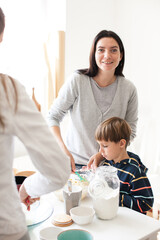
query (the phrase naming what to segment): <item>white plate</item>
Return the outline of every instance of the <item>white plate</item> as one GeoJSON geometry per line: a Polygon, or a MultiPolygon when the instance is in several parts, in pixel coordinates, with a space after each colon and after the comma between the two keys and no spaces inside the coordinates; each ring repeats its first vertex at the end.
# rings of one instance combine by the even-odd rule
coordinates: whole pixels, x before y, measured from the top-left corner
{"type": "Polygon", "coordinates": [[[39,232],[39,236],[41,240],[57,240],[57,237],[59,233],[63,231],[61,228],[49,227],[43,229],[39,232]]]}
{"type": "Polygon", "coordinates": [[[38,205],[33,208],[32,207],[30,211],[27,211],[25,206],[23,203],[24,207],[23,205],[23,211],[26,217],[26,222],[28,227],[29,227],[42,222],[49,218],[52,214],[53,212],[53,208],[48,202],[43,200],[44,201],[40,201],[38,205]]]}

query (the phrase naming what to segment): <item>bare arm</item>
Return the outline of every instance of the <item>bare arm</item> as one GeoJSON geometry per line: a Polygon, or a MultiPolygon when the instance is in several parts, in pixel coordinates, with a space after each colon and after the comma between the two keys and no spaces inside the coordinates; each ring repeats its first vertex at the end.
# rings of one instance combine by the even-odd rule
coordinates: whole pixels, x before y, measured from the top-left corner
{"type": "Polygon", "coordinates": [[[61,134],[60,127],[58,126],[53,126],[51,127],[54,134],[58,143],[61,148],[67,155],[68,156],[69,156],[71,163],[71,167],[74,172],[75,170],[75,164],[74,159],[72,155],[67,148],[64,142],[61,134]]]}

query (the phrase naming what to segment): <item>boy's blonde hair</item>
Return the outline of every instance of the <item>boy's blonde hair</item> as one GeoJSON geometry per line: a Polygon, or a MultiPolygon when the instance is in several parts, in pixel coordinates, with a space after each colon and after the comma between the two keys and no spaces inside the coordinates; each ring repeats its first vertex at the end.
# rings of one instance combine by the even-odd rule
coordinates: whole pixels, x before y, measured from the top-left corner
{"type": "Polygon", "coordinates": [[[120,141],[121,139],[125,139],[126,141],[126,147],[128,146],[130,141],[131,129],[129,125],[125,120],[118,117],[113,117],[111,118],[106,120],[100,124],[97,128],[95,133],[95,137],[97,141],[103,141],[101,140],[114,142],[116,143],[120,141]]]}

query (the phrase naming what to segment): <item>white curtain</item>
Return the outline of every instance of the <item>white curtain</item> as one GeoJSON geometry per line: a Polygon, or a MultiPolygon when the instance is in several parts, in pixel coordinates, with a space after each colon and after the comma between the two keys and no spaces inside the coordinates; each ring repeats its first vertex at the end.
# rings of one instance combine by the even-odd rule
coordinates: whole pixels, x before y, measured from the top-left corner
{"type": "Polygon", "coordinates": [[[48,40],[45,42],[44,47],[46,62],[48,69],[48,109],[49,109],[53,101],[58,95],[59,90],[63,84],[64,83],[64,79],[65,59],[65,32],[63,31],[57,31],[56,33],[52,34],[50,33],[48,37],[48,40]]]}
{"type": "Polygon", "coordinates": [[[153,115],[151,116],[146,116],[146,118],[140,118],[138,124],[138,132],[137,136],[134,140],[129,149],[130,150],[138,154],[140,157],[142,161],[147,167],[149,169],[148,173],[151,174],[156,173],[154,174],[159,174],[160,172],[160,150],[159,146],[160,132],[160,119],[158,118],[153,115]]]}

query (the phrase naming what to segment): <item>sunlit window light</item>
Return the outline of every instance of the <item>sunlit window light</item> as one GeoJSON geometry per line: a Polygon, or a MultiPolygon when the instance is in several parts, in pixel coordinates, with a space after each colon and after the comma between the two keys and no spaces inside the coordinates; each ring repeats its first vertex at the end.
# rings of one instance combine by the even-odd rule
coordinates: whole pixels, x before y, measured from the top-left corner
{"type": "MultiPolygon", "coordinates": [[[[48,78],[48,67],[46,63],[45,55],[44,46],[47,40],[51,34],[53,41],[51,45],[53,44],[52,48],[56,48],[55,44],[56,40],[54,42],[54,36],[57,37],[56,33],[59,29],[65,31],[65,0],[1,0],[1,7],[6,17],[6,24],[3,41],[0,45],[0,72],[10,75],[20,81],[25,87],[29,95],[31,96],[33,86],[35,89],[35,94],[38,101],[41,105],[43,114],[45,114],[47,110],[48,78]]],[[[55,54],[54,52],[51,54],[55,54]]],[[[55,67],[53,64],[53,68],[55,67]]]]}

